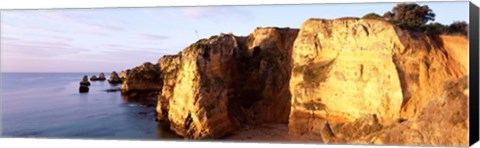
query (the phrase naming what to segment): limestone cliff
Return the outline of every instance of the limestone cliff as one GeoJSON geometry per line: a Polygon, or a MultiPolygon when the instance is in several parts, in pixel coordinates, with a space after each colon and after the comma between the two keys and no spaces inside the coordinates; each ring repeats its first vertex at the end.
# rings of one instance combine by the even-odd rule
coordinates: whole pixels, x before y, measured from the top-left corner
{"type": "Polygon", "coordinates": [[[161,79],[160,74],[160,68],[158,64],[154,64],[147,62],[143,64],[130,70],[124,71],[120,74],[123,79],[121,90],[123,96],[125,100],[130,101],[134,101],[139,102],[145,105],[155,105],[156,101],[157,95],[162,89],[163,84],[162,83],[163,79],[161,79]]]}
{"type": "Polygon", "coordinates": [[[397,144],[402,143],[439,145],[464,145],[464,133],[468,132],[466,110],[468,97],[454,94],[465,91],[468,68],[468,54],[467,41],[464,37],[454,36],[429,36],[418,32],[402,30],[385,21],[373,19],[342,18],[334,20],[309,19],[298,29],[268,27],[255,29],[249,36],[235,36],[231,34],[223,34],[206,39],[202,39],[186,48],[177,55],[164,56],[160,58],[157,65],[147,63],[132,70],[127,76],[122,87],[123,91],[151,89],[159,93],[157,99],[158,120],[168,123],[171,130],[183,137],[190,139],[220,138],[233,133],[245,125],[276,124],[288,125],[288,131],[292,136],[303,135],[329,143],[397,144]],[[448,135],[454,135],[461,138],[433,136],[427,132],[435,132],[448,135]],[[424,130],[422,139],[415,139],[410,136],[419,130],[424,130]],[[431,112],[443,112],[450,121],[441,121],[439,115],[431,112]],[[435,130],[443,126],[447,130],[435,130]],[[399,134],[403,130],[410,132],[399,134]]]}
{"type": "Polygon", "coordinates": [[[162,88],[162,80],[160,77],[160,68],[158,64],[155,65],[149,62],[145,63],[130,70],[128,76],[125,71],[121,74],[124,78],[125,79],[122,85],[122,92],[128,93],[134,91],[142,91],[157,90],[161,90],[162,88]]]}
{"type": "Polygon", "coordinates": [[[189,138],[216,138],[224,136],[247,123],[252,124],[270,122],[287,123],[290,110],[290,95],[288,89],[288,85],[290,74],[290,64],[291,47],[298,31],[294,29],[266,28],[257,28],[252,34],[246,37],[240,37],[229,34],[224,34],[207,39],[200,40],[184,50],[176,56],[163,57],[160,61],[164,83],[162,92],[158,100],[157,110],[160,120],[169,121],[171,129],[181,136],[189,138]]]}
{"type": "Polygon", "coordinates": [[[458,59],[459,54],[455,54],[453,51],[460,52],[468,50],[461,46],[451,49],[451,47],[445,48],[446,44],[442,38],[435,36],[427,36],[421,33],[410,32],[397,29],[397,34],[403,46],[400,50],[396,51],[393,56],[400,78],[402,86],[402,92],[404,96],[401,113],[401,117],[406,118],[414,118],[420,113],[422,108],[432,99],[439,96],[443,93],[443,87],[446,82],[450,81],[454,81],[467,74],[466,65],[462,65],[464,59],[458,59]]]}
{"type": "Polygon", "coordinates": [[[392,56],[395,50],[403,46],[396,35],[395,27],[385,21],[349,19],[327,20],[311,19],[303,24],[298,37],[295,42],[293,52],[293,71],[290,83],[290,90],[292,94],[292,110],[290,116],[289,129],[291,133],[317,133],[325,120],[336,122],[343,122],[352,121],[366,115],[375,114],[383,123],[387,124],[398,118],[403,98],[402,90],[399,77],[392,56]]]}
{"type": "MultiPolygon", "coordinates": [[[[384,137],[395,136],[396,132],[388,130],[400,122],[415,123],[423,118],[430,118],[432,112],[423,110],[428,104],[450,90],[445,88],[445,84],[466,76],[467,62],[461,58],[466,56],[466,46],[451,46],[452,37],[444,36],[428,36],[422,33],[402,30],[382,20],[348,19],[327,20],[311,19],[303,24],[293,48],[293,70],[289,88],[292,93],[292,105],[289,126],[289,133],[294,134],[311,134],[322,136],[324,142],[345,143],[372,143],[378,134],[385,132],[384,137]],[[420,113],[424,113],[423,117],[419,117],[420,113]]],[[[408,142],[408,136],[404,136],[388,142],[377,142],[385,144],[399,144],[401,140],[406,143],[422,144],[445,144],[451,142],[445,138],[435,137],[437,141],[443,141],[443,143],[434,143],[429,139],[421,139],[415,142],[408,142]]],[[[466,134],[464,126],[462,131],[442,131],[443,134],[454,134],[459,135],[466,134]]],[[[466,108],[466,103],[453,107],[457,109],[466,108]]],[[[435,129],[431,126],[418,129],[431,131],[435,129]]],[[[449,124],[445,124],[445,128],[455,128],[449,124]]],[[[454,40],[466,41],[460,37],[454,40]]],[[[461,116],[462,121],[469,118],[461,116]]],[[[456,140],[453,144],[461,143],[456,140]]]]}
{"type": "Polygon", "coordinates": [[[163,82],[162,81],[162,86],[161,93],[158,97],[157,105],[156,109],[157,113],[157,119],[160,121],[164,121],[168,123],[169,100],[173,100],[173,91],[176,83],[177,77],[177,73],[179,69],[181,59],[181,55],[176,55],[172,56],[164,56],[160,58],[158,62],[160,66],[161,74],[160,76],[163,82]]]}

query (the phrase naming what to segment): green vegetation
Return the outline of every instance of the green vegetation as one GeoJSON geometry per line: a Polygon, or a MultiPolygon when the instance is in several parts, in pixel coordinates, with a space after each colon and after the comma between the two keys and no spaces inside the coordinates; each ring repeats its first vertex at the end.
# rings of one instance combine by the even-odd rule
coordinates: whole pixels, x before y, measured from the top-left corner
{"type": "Polygon", "coordinates": [[[458,35],[462,35],[466,36],[468,33],[468,25],[466,22],[462,21],[456,21],[449,25],[444,25],[440,23],[433,23],[426,25],[423,26],[419,29],[421,30],[428,34],[433,35],[441,34],[458,35]]]}
{"type": "Polygon", "coordinates": [[[463,21],[456,21],[449,25],[445,25],[437,22],[426,24],[429,22],[435,20],[435,13],[426,5],[421,6],[417,4],[413,3],[400,3],[395,6],[391,11],[386,12],[383,16],[373,13],[368,13],[361,18],[366,19],[382,19],[387,21],[403,29],[425,32],[426,34],[433,35],[445,34],[452,35],[462,35],[466,36],[468,33],[468,24],[463,21]]]}
{"type": "Polygon", "coordinates": [[[435,15],[431,9],[426,5],[422,6],[417,5],[419,4],[411,3],[402,3],[397,5],[390,11],[385,13],[383,17],[387,20],[393,23],[402,28],[407,29],[415,29],[420,27],[425,24],[429,21],[434,21],[435,19],[435,15]]]}
{"type": "Polygon", "coordinates": [[[211,41],[219,38],[219,36],[218,35],[215,35],[211,36],[211,37],[207,39],[208,38],[203,38],[194,43],[189,46],[190,48],[194,48],[196,49],[201,48],[202,45],[207,44],[211,41]]]}

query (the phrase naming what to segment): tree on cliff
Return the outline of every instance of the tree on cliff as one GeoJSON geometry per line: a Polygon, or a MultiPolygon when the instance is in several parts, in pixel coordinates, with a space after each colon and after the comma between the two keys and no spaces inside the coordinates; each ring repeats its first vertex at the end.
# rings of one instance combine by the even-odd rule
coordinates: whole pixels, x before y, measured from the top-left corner
{"type": "Polygon", "coordinates": [[[402,28],[409,29],[418,29],[418,27],[420,27],[424,25],[429,21],[434,21],[435,15],[431,9],[426,5],[422,6],[417,5],[419,4],[411,3],[400,3],[402,4],[398,4],[390,11],[385,13],[383,17],[387,20],[393,23],[402,28]]]}

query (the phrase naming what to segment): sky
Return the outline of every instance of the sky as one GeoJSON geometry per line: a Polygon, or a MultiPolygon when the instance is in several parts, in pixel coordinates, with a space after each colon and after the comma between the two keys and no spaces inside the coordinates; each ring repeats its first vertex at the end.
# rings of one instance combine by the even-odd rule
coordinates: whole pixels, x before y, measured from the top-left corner
{"type": "MultiPolygon", "coordinates": [[[[361,17],[366,14],[372,12],[382,15],[393,8],[398,3],[364,3],[360,4],[326,4],[304,5],[272,5],[234,6],[188,7],[159,7],[125,8],[66,9],[16,10],[5,10],[0,12],[0,72],[102,72],[119,71],[135,67],[145,62],[156,63],[161,56],[166,55],[176,54],[200,38],[205,38],[222,33],[230,33],[243,36],[250,34],[257,27],[266,27],[270,26],[299,28],[303,22],[310,18],[316,18],[333,19],[341,17],[361,17]]],[[[428,5],[436,15],[434,22],[439,22],[443,24],[450,24],[454,21],[468,21],[468,2],[423,2],[418,5],[428,5]]]]}

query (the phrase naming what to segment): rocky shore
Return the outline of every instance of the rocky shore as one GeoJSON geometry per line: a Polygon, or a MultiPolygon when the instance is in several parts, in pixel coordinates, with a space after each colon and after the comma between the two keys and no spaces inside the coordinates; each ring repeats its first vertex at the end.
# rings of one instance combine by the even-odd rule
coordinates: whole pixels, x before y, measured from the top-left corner
{"type": "Polygon", "coordinates": [[[154,64],[148,62],[120,73],[112,72],[108,82],[122,84],[121,90],[122,94],[133,100],[139,100],[156,105],[158,120],[169,124],[169,128],[178,135],[187,139],[207,139],[287,141],[334,143],[367,144],[445,145],[454,146],[468,146],[468,94],[462,93],[467,91],[468,63],[464,61],[468,54],[467,39],[461,36],[429,35],[418,32],[403,30],[383,20],[372,19],[343,18],[334,20],[318,19],[308,19],[299,29],[271,27],[257,28],[248,36],[236,36],[232,34],[222,34],[197,41],[176,55],[165,55],[154,64]]]}

